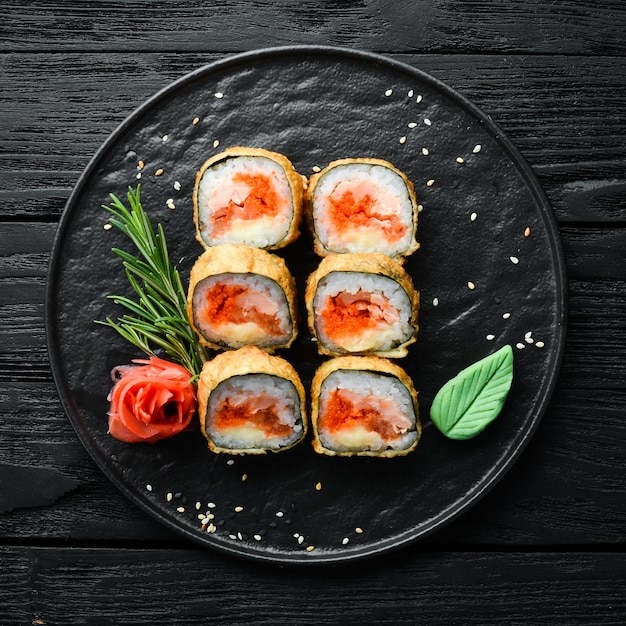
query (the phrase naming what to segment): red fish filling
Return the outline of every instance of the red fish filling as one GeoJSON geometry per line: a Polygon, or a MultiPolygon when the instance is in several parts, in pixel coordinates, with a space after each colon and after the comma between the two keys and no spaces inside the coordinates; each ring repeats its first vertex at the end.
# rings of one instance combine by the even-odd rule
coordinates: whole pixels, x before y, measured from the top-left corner
{"type": "Polygon", "coordinates": [[[335,296],[328,296],[321,314],[323,329],[330,339],[336,342],[342,338],[358,336],[365,331],[371,330],[397,322],[400,318],[400,313],[398,309],[389,303],[388,299],[380,293],[373,293],[359,289],[355,295],[344,291],[335,296]]]}
{"type": "Polygon", "coordinates": [[[330,392],[325,404],[324,410],[318,421],[318,427],[327,431],[331,434],[350,429],[360,427],[377,434],[386,442],[392,441],[408,431],[412,425],[411,421],[401,413],[393,401],[380,398],[370,394],[362,396],[353,391],[345,390],[335,390],[330,392]]]}
{"type": "Polygon", "coordinates": [[[218,406],[214,414],[213,423],[215,429],[220,430],[231,428],[252,427],[262,431],[268,437],[283,437],[291,435],[293,431],[291,426],[280,421],[279,412],[279,400],[267,394],[260,394],[233,401],[227,398],[218,406]]]}
{"type": "Polygon", "coordinates": [[[277,192],[270,176],[260,173],[237,172],[232,178],[233,182],[241,184],[243,188],[247,187],[247,194],[241,203],[230,199],[227,205],[215,211],[212,218],[213,222],[211,236],[217,238],[226,234],[230,229],[232,222],[236,220],[254,220],[264,216],[273,217],[277,216],[281,208],[281,198],[277,192]]]}

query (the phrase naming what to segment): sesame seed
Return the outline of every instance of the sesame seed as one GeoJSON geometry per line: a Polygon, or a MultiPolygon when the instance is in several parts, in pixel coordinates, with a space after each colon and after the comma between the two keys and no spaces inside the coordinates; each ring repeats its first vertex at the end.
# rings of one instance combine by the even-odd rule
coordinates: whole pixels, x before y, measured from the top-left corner
{"type": "Polygon", "coordinates": [[[414,94],[414,92],[412,89],[408,91],[407,96],[410,98],[412,98],[414,94]]]}
{"type": "Polygon", "coordinates": [[[423,210],[423,205],[419,204],[418,205],[418,212],[422,212],[423,210]]]}
{"type": "Polygon", "coordinates": [[[110,230],[112,227],[113,226],[109,223],[105,223],[103,227],[105,231],[106,230],[110,230]]]}
{"type": "Polygon", "coordinates": [[[215,508],[216,506],[216,504],[212,502],[209,502],[207,505],[208,508],[215,508]]]}
{"type": "Polygon", "coordinates": [[[196,510],[200,510],[201,506],[201,502],[197,501],[195,504],[195,506],[196,510]]]}
{"type": "Polygon", "coordinates": [[[525,344],[524,344],[520,342],[521,343],[517,343],[516,346],[519,349],[523,349],[525,348],[525,344]]]}
{"type": "Polygon", "coordinates": [[[173,498],[173,494],[170,492],[168,492],[166,498],[167,502],[170,502],[172,499],[173,498]]]}
{"type": "Polygon", "coordinates": [[[531,233],[531,231],[530,227],[527,227],[524,232],[524,236],[527,237],[529,237],[531,233]]]}
{"type": "Polygon", "coordinates": [[[416,102],[419,103],[421,102],[423,98],[421,97],[423,96],[419,95],[416,98],[416,102]]]}
{"type": "Polygon", "coordinates": [[[472,152],[475,153],[475,154],[480,152],[482,148],[482,147],[480,144],[476,144],[473,149],[472,152]]]}
{"type": "Polygon", "coordinates": [[[514,264],[518,264],[519,263],[519,259],[516,257],[514,256],[510,256],[512,257],[509,257],[511,262],[514,264]]]}
{"type": "Polygon", "coordinates": [[[164,172],[165,171],[161,168],[160,168],[156,170],[154,174],[156,176],[161,176],[164,172]]]}
{"type": "Polygon", "coordinates": [[[181,513],[185,512],[185,508],[182,506],[178,507],[177,506],[177,511],[181,513]]]}
{"type": "Polygon", "coordinates": [[[470,216],[470,219],[472,222],[476,220],[477,218],[477,213],[473,212],[470,216]]]}
{"type": "Polygon", "coordinates": [[[242,506],[236,506],[234,509],[235,512],[242,512],[244,510],[242,506]]]}
{"type": "Polygon", "coordinates": [[[392,95],[393,91],[392,89],[387,89],[384,95],[388,97],[392,95]]]}
{"type": "Polygon", "coordinates": [[[239,540],[243,540],[243,537],[241,532],[239,532],[237,533],[237,537],[239,540]]]}
{"type": "Polygon", "coordinates": [[[165,134],[164,136],[163,134],[162,140],[163,142],[167,142],[169,138],[169,135],[165,134]]]}
{"type": "Polygon", "coordinates": [[[230,539],[235,540],[237,539],[236,535],[232,534],[230,534],[228,535],[230,539]]]}
{"type": "Polygon", "coordinates": [[[468,280],[467,285],[470,290],[473,290],[475,288],[475,284],[473,282],[469,281],[468,280]]]}
{"type": "Polygon", "coordinates": [[[406,136],[402,136],[401,138],[400,136],[399,142],[400,144],[404,144],[406,142],[407,138],[406,136]]]}
{"type": "Polygon", "coordinates": [[[310,545],[306,547],[306,550],[307,552],[311,552],[316,548],[312,545],[310,545]]]}
{"type": "Polygon", "coordinates": [[[345,545],[349,543],[349,539],[348,537],[344,537],[342,540],[342,545],[345,545]]]}
{"type": "Polygon", "coordinates": [[[147,484],[146,486],[146,490],[150,492],[153,490],[151,489],[153,489],[151,484],[147,484]]]}
{"type": "Polygon", "coordinates": [[[217,529],[217,527],[212,523],[210,523],[207,528],[207,532],[211,533],[215,533],[217,529]]]}
{"type": "Polygon", "coordinates": [[[502,315],[503,319],[509,319],[511,316],[512,315],[508,312],[507,312],[502,315]]]}
{"type": "Polygon", "coordinates": [[[228,459],[230,460],[227,460],[226,464],[229,465],[233,465],[235,461],[232,459],[228,459]]]}
{"type": "Polygon", "coordinates": [[[434,297],[432,303],[434,307],[438,306],[439,302],[438,298],[436,297],[434,297]]]}
{"type": "Polygon", "coordinates": [[[433,124],[429,118],[426,118],[423,120],[425,125],[430,126],[433,124]]]}
{"type": "Polygon", "coordinates": [[[145,165],[143,160],[140,160],[137,165],[137,168],[141,170],[142,169],[143,169],[145,165]]]}
{"type": "Polygon", "coordinates": [[[213,145],[214,148],[217,148],[220,144],[219,140],[215,139],[217,140],[214,140],[213,145]]]}
{"type": "Polygon", "coordinates": [[[412,129],[416,127],[417,125],[417,123],[415,122],[410,122],[407,124],[408,128],[412,129]]]}
{"type": "Polygon", "coordinates": [[[302,544],[304,542],[305,538],[304,536],[299,536],[297,540],[298,542],[298,544],[302,544]]]}
{"type": "Polygon", "coordinates": [[[431,186],[434,184],[435,180],[433,179],[429,179],[426,183],[426,185],[430,187],[431,186]]]}
{"type": "Polygon", "coordinates": [[[179,181],[175,181],[173,185],[174,189],[178,191],[181,189],[181,183],[179,181]]]}
{"type": "Polygon", "coordinates": [[[198,514],[198,519],[200,519],[202,525],[205,526],[209,524],[210,520],[201,514],[199,516],[198,514]]]}
{"type": "Polygon", "coordinates": [[[195,117],[192,122],[193,125],[197,125],[198,124],[200,120],[199,117],[195,117]]]}
{"type": "Polygon", "coordinates": [[[140,171],[139,173],[137,173],[136,177],[137,179],[141,179],[142,177],[142,175],[140,171]]]}
{"type": "Polygon", "coordinates": [[[534,339],[532,337],[532,331],[530,331],[525,334],[525,341],[529,344],[530,344],[534,343],[534,339]]]}
{"type": "Polygon", "coordinates": [[[546,344],[542,341],[538,341],[534,343],[537,348],[543,348],[545,345],[546,344]]]}
{"type": "Polygon", "coordinates": [[[317,173],[321,171],[321,168],[318,166],[316,165],[312,167],[312,171],[317,173]]]}
{"type": "Polygon", "coordinates": [[[462,156],[461,158],[460,156],[456,158],[456,162],[459,164],[464,164],[465,162],[465,161],[462,156]]]}
{"type": "Polygon", "coordinates": [[[315,489],[318,491],[320,491],[322,488],[322,484],[323,483],[319,482],[315,485],[315,489]]]}
{"type": "Polygon", "coordinates": [[[363,533],[363,529],[359,527],[356,527],[355,530],[356,533],[359,534],[363,533]]]}
{"type": "Polygon", "coordinates": [[[166,205],[171,209],[175,209],[175,204],[172,198],[170,198],[166,201],[166,205]]]}
{"type": "Polygon", "coordinates": [[[216,99],[222,99],[224,96],[225,95],[221,92],[217,92],[214,94],[216,99]]]}
{"type": "Polygon", "coordinates": [[[284,514],[283,511],[277,511],[275,515],[280,518],[283,517],[284,514]]]}
{"type": "Polygon", "coordinates": [[[248,476],[245,472],[243,475],[242,473],[241,480],[242,482],[247,480],[248,476]]]}
{"type": "Polygon", "coordinates": [[[258,534],[254,534],[256,535],[253,535],[253,537],[256,541],[260,541],[262,540],[262,536],[258,534]]]}
{"type": "Polygon", "coordinates": [[[421,151],[424,156],[428,156],[429,155],[429,151],[428,148],[424,147],[423,147],[421,151]]]}
{"type": "Polygon", "coordinates": [[[488,334],[486,337],[487,340],[490,341],[494,340],[495,339],[495,335],[491,334],[488,334]]]}

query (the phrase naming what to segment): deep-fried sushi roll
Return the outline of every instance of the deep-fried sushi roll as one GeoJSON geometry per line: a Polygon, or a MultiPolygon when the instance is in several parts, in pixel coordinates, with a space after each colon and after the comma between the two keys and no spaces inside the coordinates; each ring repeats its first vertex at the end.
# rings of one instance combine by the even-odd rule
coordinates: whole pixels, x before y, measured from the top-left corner
{"type": "Polygon", "coordinates": [[[240,243],[267,249],[277,249],[289,244],[298,237],[302,211],[304,179],[296,172],[291,162],[284,155],[257,148],[234,147],[210,158],[203,164],[196,177],[193,199],[197,239],[205,248],[224,243],[240,243]]]}
{"type": "Polygon", "coordinates": [[[405,257],[413,253],[419,246],[416,239],[418,216],[418,207],[413,185],[405,174],[388,162],[378,159],[343,159],[330,163],[325,169],[311,177],[306,194],[307,213],[313,234],[315,250],[321,257],[333,253],[366,253],[379,252],[395,258],[405,257]]]}
{"type": "Polygon", "coordinates": [[[308,278],[305,296],[309,329],[317,341],[319,354],[336,356],[348,354],[374,355],[395,358],[407,356],[407,346],[415,341],[418,328],[419,293],[415,291],[411,278],[398,262],[382,254],[336,254],[324,258],[317,269],[308,278]]]}
{"type": "Polygon", "coordinates": [[[260,454],[286,450],[298,444],[306,435],[307,425],[304,388],[296,371],[286,360],[266,353],[252,346],[235,351],[224,352],[204,364],[198,383],[198,408],[201,428],[211,450],[218,453],[243,454],[260,454]]]}
{"type": "Polygon", "coordinates": [[[187,311],[190,322],[203,344],[216,349],[235,349],[248,345],[254,345],[270,352],[277,348],[290,346],[297,334],[295,295],[295,282],[283,259],[264,250],[243,245],[224,244],[207,249],[198,259],[191,270],[187,302],[187,311]]]}
{"type": "Polygon", "coordinates": [[[375,456],[384,457],[403,456],[415,449],[421,436],[417,393],[410,378],[403,369],[388,360],[375,357],[339,357],[325,362],[316,372],[311,385],[311,418],[314,437],[312,446],[319,454],[346,456],[375,456]]]}

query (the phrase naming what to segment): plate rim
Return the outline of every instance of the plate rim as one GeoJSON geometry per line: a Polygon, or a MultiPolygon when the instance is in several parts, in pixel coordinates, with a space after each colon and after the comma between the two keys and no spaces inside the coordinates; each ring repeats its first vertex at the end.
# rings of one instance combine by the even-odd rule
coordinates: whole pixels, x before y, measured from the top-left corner
{"type": "Polygon", "coordinates": [[[280,564],[307,564],[338,563],[371,557],[414,544],[439,530],[477,504],[502,478],[515,463],[537,429],[553,396],[561,369],[565,348],[568,318],[568,285],[565,258],[556,216],[549,200],[534,171],[519,150],[491,117],[461,93],[424,71],[409,64],[379,53],[331,45],[292,45],[267,47],[229,55],[198,67],[174,80],[145,100],[123,119],[99,147],[79,176],[66,202],[56,230],[47,271],[44,310],[47,352],[55,385],[66,415],[82,444],[103,473],[126,497],[157,521],[196,544],[250,560],[280,564]],[[112,471],[96,443],[80,425],[79,413],[62,373],[64,368],[55,331],[59,320],[54,315],[57,301],[55,287],[63,243],[80,197],[101,160],[115,141],[147,110],[181,86],[211,74],[255,59],[294,55],[310,54],[340,57],[391,68],[430,84],[470,112],[504,149],[536,201],[550,245],[551,264],[554,269],[557,326],[554,330],[554,347],[551,354],[552,366],[549,373],[542,381],[544,391],[533,409],[530,423],[504,458],[499,461],[484,475],[477,488],[471,490],[435,517],[429,527],[416,534],[409,529],[356,550],[349,549],[342,553],[277,553],[259,551],[246,545],[231,545],[214,539],[210,541],[169,519],[136,488],[132,488],[112,471]]]}

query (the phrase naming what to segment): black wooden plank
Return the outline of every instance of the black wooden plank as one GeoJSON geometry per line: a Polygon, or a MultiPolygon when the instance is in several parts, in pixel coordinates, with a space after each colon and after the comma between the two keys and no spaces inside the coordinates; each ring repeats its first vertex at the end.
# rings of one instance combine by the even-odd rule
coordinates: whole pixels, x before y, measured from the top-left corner
{"type": "Polygon", "coordinates": [[[0,39],[2,51],[59,50],[99,51],[122,49],[130,52],[152,50],[195,52],[227,52],[252,49],[272,45],[325,44],[385,51],[465,53],[488,50],[501,53],[623,54],[623,25],[626,19],[623,3],[615,0],[557,3],[536,0],[504,5],[497,0],[468,1],[461,3],[446,0],[433,5],[402,0],[364,0],[360,2],[319,2],[312,0],[293,2],[256,2],[252,12],[247,0],[215,0],[209,3],[183,3],[177,0],[163,0],[156,5],[148,0],[119,1],[85,0],[68,4],[60,1],[32,0],[27,3],[5,1],[3,26],[0,39]]]}
{"type": "Polygon", "coordinates": [[[412,550],[368,562],[336,568],[269,568],[192,550],[134,550],[18,547],[0,547],[3,568],[0,573],[2,624],[116,624],[167,624],[171,626],[196,626],[203,623],[237,625],[315,624],[406,625],[419,623],[436,625],[465,624],[469,625],[582,624],[621,625],[626,618],[626,597],[623,593],[626,575],[624,553],[585,553],[455,552],[444,554],[412,550]]]}
{"type": "MultiPolygon", "coordinates": [[[[457,89],[488,113],[516,144],[538,174],[560,220],[573,222],[622,223],[625,217],[626,187],[623,164],[623,147],[626,143],[626,92],[623,87],[626,58],[539,56],[410,55],[392,55],[428,72],[457,89]]],[[[0,119],[0,197],[4,205],[0,218],[47,219],[58,217],[81,171],[105,139],[133,109],[170,82],[201,65],[226,55],[206,54],[101,53],[7,54],[0,57],[4,75],[0,106],[4,114],[0,119]]]]}

